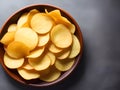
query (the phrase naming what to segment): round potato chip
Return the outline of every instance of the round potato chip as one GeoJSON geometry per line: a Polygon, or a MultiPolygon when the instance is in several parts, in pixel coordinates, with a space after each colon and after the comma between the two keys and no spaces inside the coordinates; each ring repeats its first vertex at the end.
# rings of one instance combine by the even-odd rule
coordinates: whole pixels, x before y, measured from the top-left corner
{"type": "Polygon", "coordinates": [[[20,28],[20,29],[16,31],[15,36],[15,41],[18,41],[24,43],[28,48],[29,46],[30,50],[32,50],[37,46],[38,42],[38,34],[37,36],[36,31],[35,33],[32,29],[24,27],[25,28],[20,28]]]}
{"type": "Polygon", "coordinates": [[[45,47],[42,47],[38,48],[34,49],[36,50],[31,51],[29,55],[28,54],[27,58],[36,58],[40,56],[41,56],[44,51],[45,47]]]}
{"type": "Polygon", "coordinates": [[[3,59],[5,66],[11,69],[16,69],[22,66],[24,62],[24,58],[20,58],[16,59],[9,57],[5,52],[4,57],[4,59],[3,59]]]}
{"type": "Polygon", "coordinates": [[[58,59],[62,60],[67,58],[69,56],[70,52],[70,48],[68,48],[66,49],[61,52],[57,54],[57,59],[58,59]]]}
{"type": "Polygon", "coordinates": [[[17,70],[20,76],[26,80],[30,80],[35,79],[40,77],[40,75],[38,71],[32,70],[27,70],[22,68],[18,68],[17,70]]]}
{"type": "Polygon", "coordinates": [[[51,61],[51,65],[53,65],[55,63],[56,57],[53,53],[49,52],[47,52],[47,54],[49,57],[51,61]]]}
{"type": "Polygon", "coordinates": [[[73,65],[75,60],[74,58],[72,59],[67,59],[69,58],[62,60],[56,60],[55,65],[56,68],[61,71],[66,71],[70,69],[73,65]]]}
{"type": "Polygon", "coordinates": [[[22,27],[29,27],[28,22],[28,15],[27,17],[28,13],[25,13],[18,19],[17,26],[18,29],[22,27]]]}
{"type": "Polygon", "coordinates": [[[39,71],[47,69],[50,65],[51,64],[51,60],[50,60],[49,56],[45,55],[46,56],[42,56],[37,58],[30,59],[32,58],[28,59],[29,64],[36,70],[39,71]]]}
{"type": "Polygon", "coordinates": [[[51,29],[53,25],[53,21],[49,16],[41,14],[42,13],[38,13],[34,15],[31,20],[31,26],[33,30],[40,34],[44,34],[49,32],[51,29]]]}
{"type": "Polygon", "coordinates": [[[49,51],[51,51],[53,53],[58,53],[62,51],[62,49],[57,47],[53,44],[50,44],[49,49],[48,47],[49,51]]]}
{"type": "Polygon", "coordinates": [[[8,30],[8,32],[12,32],[17,30],[17,24],[11,24],[8,28],[7,32],[8,30]]]}
{"type": "Polygon", "coordinates": [[[23,64],[22,68],[28,70],[33,70],[34,69],[28,62],[28,60],[25,60],[24,65],[23,64]]]}
{"type": "Polygon", "coordinates": [[[71,51],[69,57],[69,58],[73,58],[77,56],[79,53],[81,48],[80,45],[78,38],[74,35],[73,36],[73,41],[71,51]]]}
{"type": "Polygon", "coordinates": [[[48,74],[40,76],[40,80],[46,81],[47,82],[51,82],[56,80],[60,77],[61,73],[61,71],[57,70],[55,67],[53,68],[54,67],[50,68],[50,72],[48,74]]]}
{"type": "Polygon", "coordinates": [[[12,32],[8,32],[4,35],[0,41],[2,44],[7,45],[13,41],[14,39],[15,32],[14,31],[12,32]]]}
{"type": "Polygon", "coordinates": [[[39,37],[38,46],[39,47],[43,46],[47,44],[50,38],[49,32],[48,34],[43,35],[39,35],[38,39],[39,37]]]}
{"type": "Polygon", "coordinates": [[[59,25],[54,26],[52,30],[51,31],[51,35],[50,33],[51,37],[51,41],[58,47],[61,48],[65,48],[69,47],[72,43],[72,36],[68,28],[62,24],[57,24],[59,25]]]}
{"type": "Polygon", "coordinates": [[[26,45],[22,43],[17,41],[14,41],[10,43],[7,48],[6,51],[9,56],[13,58],[21,58],[29,54],[30,50],[26,45]]]}

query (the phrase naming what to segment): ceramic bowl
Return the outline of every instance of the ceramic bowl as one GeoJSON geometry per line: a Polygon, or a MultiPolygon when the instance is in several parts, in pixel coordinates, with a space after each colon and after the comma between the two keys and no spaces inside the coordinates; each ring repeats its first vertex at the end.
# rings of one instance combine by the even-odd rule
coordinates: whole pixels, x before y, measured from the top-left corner
{"type": "Polygon", "coordinates": [[[16,70],[12,70],[7,68],[4,64],[3,60],[3,56],[5,52],[2,44],[0,42],[0,58],[1,64],[6,73],[12,78],[16,81],[24,85],[27,85],[37,87],[44,87],[53,85],[58,83],[62,81],[66,78],[72,73],[75,73],[73,72],[74,70],[77,66],[78,65],[80,65],[80,62],[83,50],[83,40],[81,31],[79,26],[73,17],[64,10],[58,7],[52,5],[42,4],[35,4],[37,5],[33,5],[27,6],[21,9],[16,12],[11,16],[6,21],[3,26],[1,30],[0,31],[0,40],[7,31],[8,26],[13,23],[16,23],[18,19],[23,13],[28,12],[32,9],[36,9],[42,12],[44,12],[45,8],[46,9],[49,11],[56,9],[59,9],[60,10],[62,15],[64,16],[71,22],[75,25],[76,29],[75,35],[77,36],[80,42],[81,46],[81,50],[79,54],[76,58],[75,62],[71,69],[70,69],[62,74],[58,79],[52,82],[44,82],[37,79],[28,81],[23,79],[24,78],[21,78],[19,74],[18,74],[16,70]]]}

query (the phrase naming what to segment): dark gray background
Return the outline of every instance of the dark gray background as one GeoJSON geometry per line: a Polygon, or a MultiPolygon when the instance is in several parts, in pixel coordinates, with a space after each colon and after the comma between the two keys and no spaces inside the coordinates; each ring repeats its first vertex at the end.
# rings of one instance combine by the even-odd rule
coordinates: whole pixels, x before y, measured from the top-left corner
{"type": "Polygon", "coordinates": [[[76,69],[71,76],[61,83],[51,87],[45,88],[37,88],[25,87],[13,80],[6,74],[1,66],[0,67],[0,90],[52,90],[120,90],[120,0],[0,0],[0,28],[1,28],[3,24],[10,15],[12,14],[16,11],[27,5],[34,4],[50,4],[55,5],[65,10],[71,14],[75,19],[78,23],[80,25],[84,40],[84,50],[83,57],[80,64],[79,65],[76,69]]]}

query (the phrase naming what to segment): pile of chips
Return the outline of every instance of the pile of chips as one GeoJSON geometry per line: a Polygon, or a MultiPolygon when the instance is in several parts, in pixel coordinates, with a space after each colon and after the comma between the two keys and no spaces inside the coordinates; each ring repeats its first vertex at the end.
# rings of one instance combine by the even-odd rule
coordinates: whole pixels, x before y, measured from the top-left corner
{"type": "Polygon", "coordinates": [[[62,16],[60,11],[59,10],[55,10],[48,12],[45,8],[45,12],[41,12],[36,9],[33,9],[28,12],[23,14],[18,20],[16,24],[11,24],[8,28],[7,32],[2,38],[0,41],[4,46],[5,51],[4,58],[4,63],[8,69],[16,69],[19,74],[23,79],[28,80],[35,79],[39,78],[39,79],[44,81],[49,82],[53,81],[59,78],[62,72],[64,72],[70,69],[73,65],[75,61],[75,57],[80,53],[80,49],[81,49],[79,40],[78,39],[75,35],[75,25],[70,22],[66,17],[62,16]]]}

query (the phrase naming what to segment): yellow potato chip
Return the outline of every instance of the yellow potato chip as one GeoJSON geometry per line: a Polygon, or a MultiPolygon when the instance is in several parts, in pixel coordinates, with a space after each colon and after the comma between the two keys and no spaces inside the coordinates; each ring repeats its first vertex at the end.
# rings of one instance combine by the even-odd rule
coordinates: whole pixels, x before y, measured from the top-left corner
{"type": "Polygon", "coordinates": [[[49,32],[51,29],[53,25],[53,21],[49,16],[41,14],[42,13],[38,13],[34,15],[31,20],[31,26],[33,30],[40,34],[44,34],[49,32]]]}
{"type": "Polygon", "coordinates": [[[75,57],[79,54],[81,47],[80,48],[80,43],[78,39],[74,34],[73,37],[73,41],[70,54],[69,57],[70,58],[74,58],[75,57]]]}
{"type": "Polygon", "coordinates": [[[40,80],[46,81],[47,82],[51,82],[56,80],[60,77],[61,73],[62,72],[58,70],[54,67],[52,67],[51,66],[50,71],[48,74],[40,76],[40,80]]]}
{"type": "Polygon", "coordinates": [[[47,52],[47,54],[49,57],[51,61],[51,65],[53,65],[55,63],[56,57],[53,53],[49,52],[47,52]]]}
{"type": "Polygon", "coordinates": [[[72,43],[72,36],[68,28],[65,28],[67,27],[62,24],[57,24],[59,25],[54,26],[52,30],[51,31],[50,36],[51,34],[51,40],[57,47],[61,48],[65,48],[69,47],[72,43]]]}
{"type": "Polygon", "coordinates": [[[62,51],[62,49],[57,47],[53,44],[50,44],[49,49],[48,47],[49,51],[51,51],[53,53],[58,53],[62,51]]]}
{"type": "Polygon", "coordinates": [[[28,54],[27,58],[36,58],[41,56],[44,51],[45,47],[41,47],[39,48],[34,49],[36,50],[31,51],[29,55],[28,54]]]}
{"type": "Polygon", "coordinates": [[[70,69],[73,65],[75,60],[74,58],[70,60],[71,59],[66,58],[68,59],[60,60],[56,60],[55,65],[56,68],[61,71],[66,71],[70,69]]]}
{"type": "Polygon", "coordinates": [[[25,13],[18,19],[17,26],[18,29],[22,27],[29,27],[28,22],[28,15],[27,17],[28,13],[25,13]]]}
{"type": "Polygon", "coordinates": [[[49,33],[44,35],[39,35],[38,39],[39,37],[38,43],[38,47],[40,47],[46,45],[49,41],[50,37],[49,33]]]}
{"type": "Polygon", "coordinates": [[[22,66],[24,62],[24,58],[20,58],[16,59],[9,57],[5,52],[4,57],[4,59],[3,59],[5,66],[11,69],[15,69],[21,67],[22,66]]]}
{"type": "Polygon", "coordinates": [[[32,29],[24,27],[25,28],[20,28],[20,29],[16,31],[15,36],[15,41],[18,41],[24,43],[28,48],[29,46],[30,50],[32,50],[37,46],[38,42],[38,34],[37,36],[36,31],[35,33],[32,29]]]}
{"type": "Polygon", "coordinates": [[[29,54],[30,49],[28,48],[30,47],[28,47],[24,44],[20,42],[16,41],[14,41],[10,43],[7,48],[6,51],[9,56],[13,58],[21,58],[29,54]]]}
{"type": "Polygon", "coordinates": [[[36,70],[39,71],[47,69],[50,65],[51,64],[51,60],[50,60],[49,56],[46,55],[41,57],[30,59],[32,58],[28,59],[29,64],[36,70]]]}
{"type": "Polygon", "coordinates": [[[17,24],[11,24],[8,28],[7,32],[8,30],[8,32],[12,32],[17,30],[17,24]]]}
{"type": "Polygon", "coordinates": [[[24,69],[29,70],[33,70],[34,68],[29,64],[27,59],[26,59],[23,66],[21,67],[24,69]]]}
{"type": "Polygon", "coordinates": [[[17,70],[20,76],[26,80],[30,80],[35,79],[40,77],[40,75],[38,71],[32,70],[27,70],[22,68],[18,68],[17,70]]]}
{"type": "Polygon", "coordinates": [[[67,58],[69,56],[70,52],[70,48],[68,48],[66,49],[61,52],[57,54],[57,59],[63,60],[67,58]]]}
{"type": "Polygon", "coordinates": [[[8,32],[4,35],[0,41],[2,44],[7,45],[13,41],[14,39],[15,32],[14,31],[12,32],[8,32]]]}

